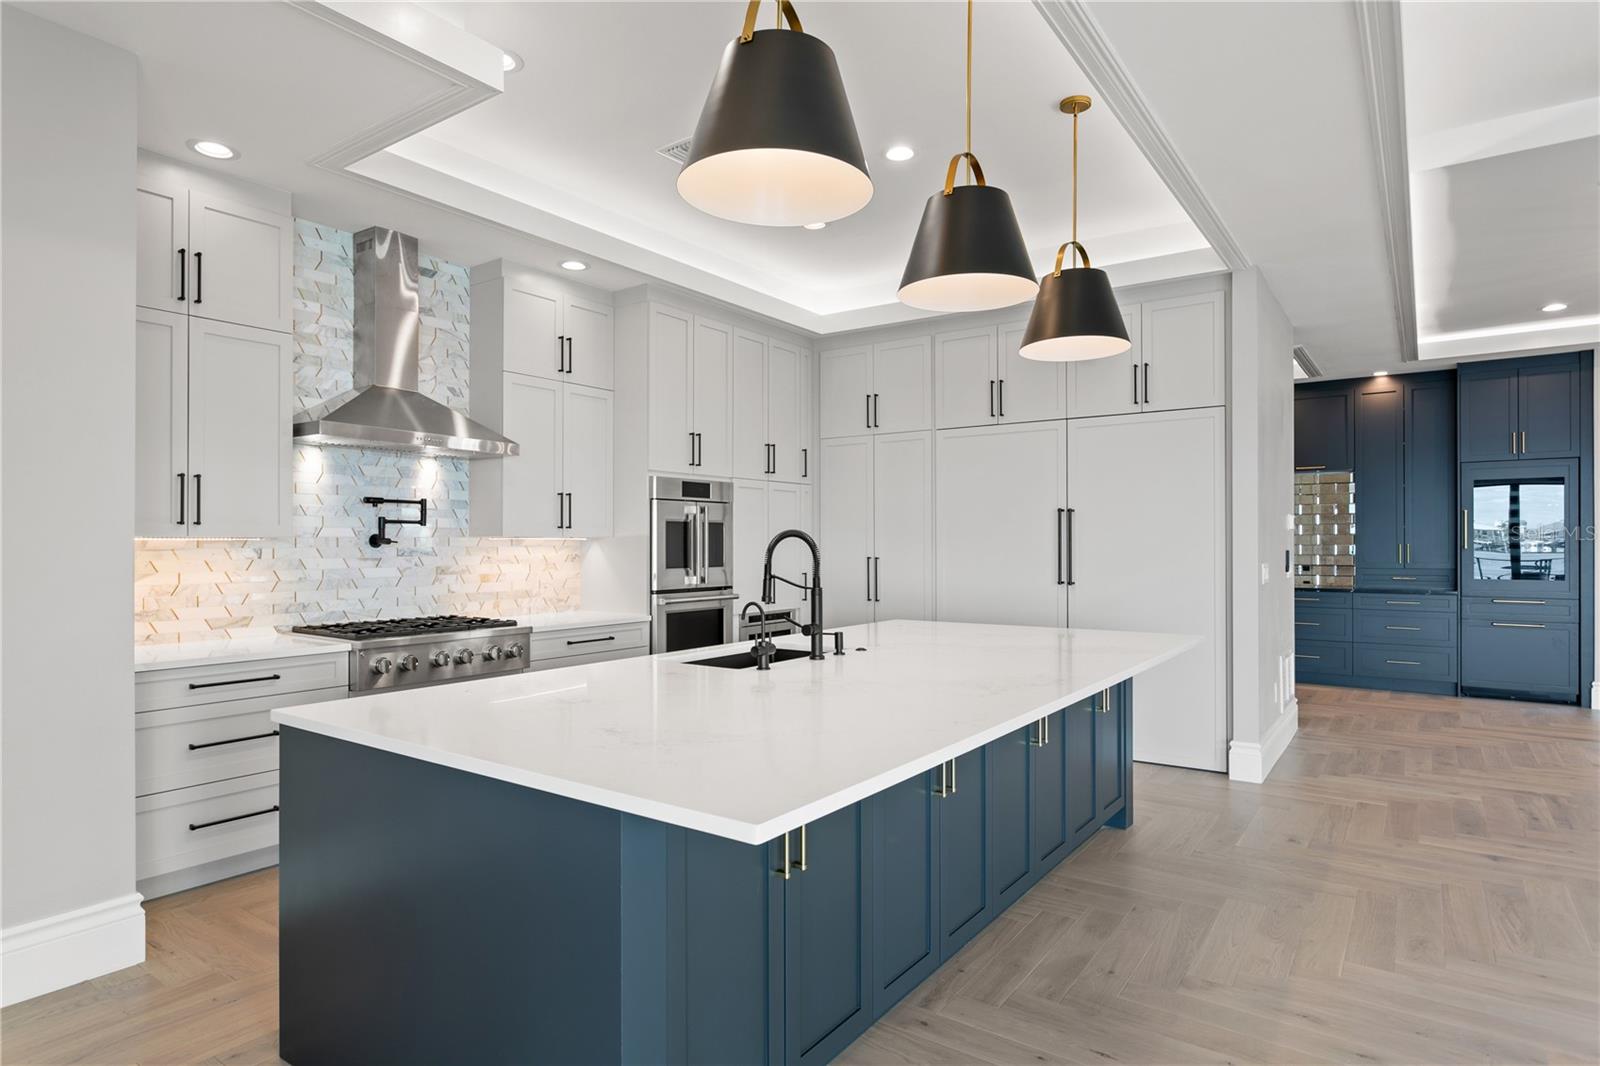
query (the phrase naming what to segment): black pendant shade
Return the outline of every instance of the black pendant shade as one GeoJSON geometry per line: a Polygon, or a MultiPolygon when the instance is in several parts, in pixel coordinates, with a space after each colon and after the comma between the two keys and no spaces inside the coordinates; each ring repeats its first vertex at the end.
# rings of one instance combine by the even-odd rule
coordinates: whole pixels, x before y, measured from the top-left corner
{"type": "Polygon", "coordinates": [[[1102,270],[1084,266],[1045,275],[1025,331],[1019,354],[1028,359],[1057,362],[1077,361],[1111,356],[1130,350],[1131,342],[1107,274],[1102,270]]]}
{"type": "Polygon", "coordinates": [[[860,210],[872,197],[873,187],[833,50],[821,40],[801,31],[790,7],[784,4],[792,28],[755,31],[734,39],[725,50],[691,141],[688,159],[677,180],[678,191],[689,204],[724,219],[760,225],[793,226],[837,220],[860,210]]]}
{"type": "Polygon", "coordinates": [[[987,310],[1015,305],[1034,297],[1039,287],[1008,193],[985,183],[951,187],[928,197],[898,293],[900,301],[916,308],[945,312],[987,310]]]}

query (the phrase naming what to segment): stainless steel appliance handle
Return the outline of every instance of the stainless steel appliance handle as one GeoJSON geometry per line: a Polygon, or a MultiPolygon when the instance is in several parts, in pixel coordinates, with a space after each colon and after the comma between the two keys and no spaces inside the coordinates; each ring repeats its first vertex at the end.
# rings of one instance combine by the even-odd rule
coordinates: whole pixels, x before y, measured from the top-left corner
{"type": "Polygon", "coordinates": [[[655,600],[656,606],[669,610],[676,605],[683,604],[701,604],[715,602],[726,602],[736,600],[738,596],[737,592],[727,591],[697,595],[669,594],[656,595],[655,600]]]}
{"type": "Polygon", "coordinates": [[[703,582],[709,580],[709,521],[707,508],[702,505],[699,509],[700,531],[699,541],[700,553],[700,577],[703,582]]]}
{"type": "Polygon", "coordinates": [[[693,579],[696,575],[696,565],[698,554],[696,549],[697,531],[697,523],[692,514],[684,518],[686,538],[684,570],[686,577],[693,579]]]}

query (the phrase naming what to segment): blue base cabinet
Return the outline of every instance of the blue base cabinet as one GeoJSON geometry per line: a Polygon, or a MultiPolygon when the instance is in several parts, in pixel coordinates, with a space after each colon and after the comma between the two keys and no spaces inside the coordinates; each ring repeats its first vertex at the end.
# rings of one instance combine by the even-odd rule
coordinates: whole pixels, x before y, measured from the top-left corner
{"type": "Polygon", "coordinates": [[[763,845],[747,845],[299,730],[282,729],[281,766],[287,796],[280,843],[280,1051],[295,1066],[352,1061],[631,1063],[820,1063],[830,1060],[1099,828],[1131,824],[1131,682],[1123,683],[763,845]]]}

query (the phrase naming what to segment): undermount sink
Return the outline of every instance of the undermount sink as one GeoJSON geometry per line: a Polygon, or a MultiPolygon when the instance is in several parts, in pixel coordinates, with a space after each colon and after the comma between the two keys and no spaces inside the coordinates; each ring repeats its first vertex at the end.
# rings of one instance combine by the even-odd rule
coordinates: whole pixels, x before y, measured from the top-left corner
{"type": "MultiPolygon", "coordinates": [[[[704,659],[687,661],[687,664],[727,669],[754,669],[757,664],[756,658],[747,651],[704,659]]],[[[771,662],[777,663],[809,657],[809,651],[805,649],[777,648],[771,662]]]]}

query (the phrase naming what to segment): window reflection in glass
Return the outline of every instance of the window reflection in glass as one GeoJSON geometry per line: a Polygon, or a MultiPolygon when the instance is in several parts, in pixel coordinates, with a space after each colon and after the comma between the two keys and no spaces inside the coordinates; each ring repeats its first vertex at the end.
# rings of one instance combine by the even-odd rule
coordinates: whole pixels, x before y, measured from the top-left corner
{"type": "Polygon", "coordinates": [[[1472,484],[1472,562],[1475,579],[1496,581],[1564,581],[1566,577],[1566,483],[1562,477],[1496,479],[1472,484]]]}

